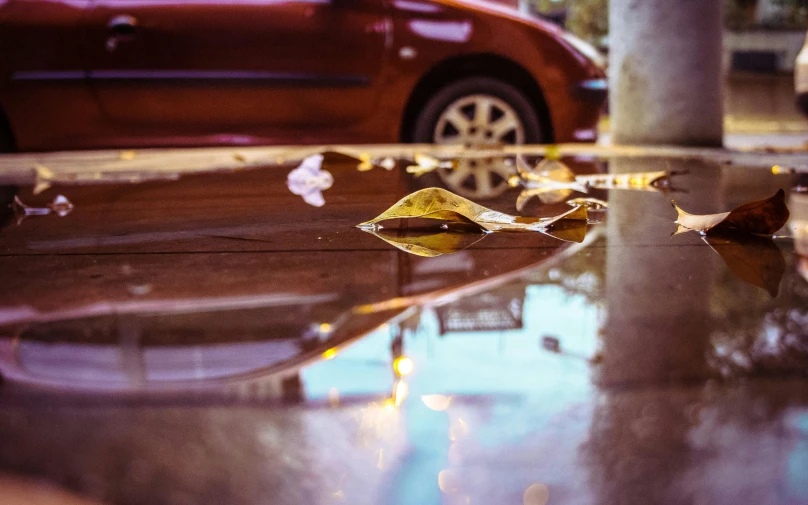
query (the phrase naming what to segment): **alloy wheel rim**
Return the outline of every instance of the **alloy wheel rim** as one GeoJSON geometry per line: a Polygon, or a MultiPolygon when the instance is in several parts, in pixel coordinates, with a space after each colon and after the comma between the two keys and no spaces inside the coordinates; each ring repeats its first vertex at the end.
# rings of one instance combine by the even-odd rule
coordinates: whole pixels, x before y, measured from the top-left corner
{"type": "MultiPolygon", "coordinates": [[[[438,144],[461,144],[468,147],[477,146],[495,146],[507,144],[523,144],[525,140],[524,126],[515,109],[502,99],[491,95],[475,94],[460,98],[447,106],[438,118],[433,134],[433,141],[438,144]]],[[[492,157],[480,159],[461,159],[455,169],[440,169],[437,174],[449,188],[463,196],[477,198],[492,198],[505,192],[508,188],[508,179],[514,172],[513,168],[505,164],[503,158],[492,157]]]]}

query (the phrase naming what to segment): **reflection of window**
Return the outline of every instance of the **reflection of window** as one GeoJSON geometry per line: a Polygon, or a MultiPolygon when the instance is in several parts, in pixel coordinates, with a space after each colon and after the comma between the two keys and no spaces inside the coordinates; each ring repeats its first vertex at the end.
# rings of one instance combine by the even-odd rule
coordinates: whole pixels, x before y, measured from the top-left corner
{"type": "Polygon", "coordinates": [[[471,35],[472,31],[471,23],[467,21],[436,21],[415,19],[409,22],[409,27],[412,32],[426,38],[451,42],[464,42],[468,41],[471,35]]]}
{"type": "Polygon", "coordinates": [[[778,54],[772,51],[734,51],[732,54],[732,71],[740,71],[764,73],[777,73],[779,66],[779,59],[778,54]]]}

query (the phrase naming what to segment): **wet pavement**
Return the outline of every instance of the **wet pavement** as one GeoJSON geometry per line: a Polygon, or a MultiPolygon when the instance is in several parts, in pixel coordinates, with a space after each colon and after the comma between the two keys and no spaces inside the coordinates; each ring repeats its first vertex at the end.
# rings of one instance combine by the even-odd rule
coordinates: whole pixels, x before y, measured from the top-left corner
{"type": "MultiPolygon", "coordinates": [[[[382,504],[647,504],[808,504],[808,259],[808,199],[804,174],[773,175],[771,168],[679,158],[563,159],[577,177],[610,174],[584,194],[568,188],[534,195],[518,213],[515,202],[528,187],[507,187],[517,168],[513,158],[471,160],[499,174],[483,182],[451,175],[472,165],[449,165],[416,178],[405,171],[408,161],[361,166],[344,156],[328,155],[312,178],[287,179],[298,163],[141,182],[57,183],[35,195],[33,185],[4,185],[0,195],[9,206],[0,229],[0,472],[7,479],[36,479],[102,503],[119,504],[382,504]],[[497,212],[549,218],[569,211],[568,199],[599,198],[606,207],[590,208],[583,230],[486,233],[468,223],[443,227],[428,220],[393,220],[374,230],[356,229],[409,194],[437,184],[497,212]],[[771,238],[745,234],[678,233],[671,199],[692,214],[719,213],[774,194],[785,189],[791,220],[771,238]],[[670,173],[664,184],[614,187],[618,175],[658,171],[670,173]]],[[[14,489],[0,478],[0,497],[14,489]]]]}

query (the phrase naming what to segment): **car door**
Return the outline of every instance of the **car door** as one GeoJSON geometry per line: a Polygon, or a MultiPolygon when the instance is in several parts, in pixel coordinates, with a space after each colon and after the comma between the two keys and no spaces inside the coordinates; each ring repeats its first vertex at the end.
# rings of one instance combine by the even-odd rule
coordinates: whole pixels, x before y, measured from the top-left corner
{"type": "Polygon", "coordinates": [[[374,109],[380,88],[380,74],[391,34],[380,0],[96,0],[91,16],[88,43],[89,78],[102,111],[114,132],[138,135],[168,134],[185,136],[223,135],[213,141],[249,141],[252,134],[284,141],[344,127],[363,119],[374,109]]]}
{"type": "Polygon", "coordinates": [[[84,145],[98,130],[98,112],[87,84],[82,51],[83,31],[91,5],[91,0],[52,1],[30,0],[12,0],[0,3],[0,77],[0,106],[10,124],[17,148],[21,150],[71,148],[84,145]]]}

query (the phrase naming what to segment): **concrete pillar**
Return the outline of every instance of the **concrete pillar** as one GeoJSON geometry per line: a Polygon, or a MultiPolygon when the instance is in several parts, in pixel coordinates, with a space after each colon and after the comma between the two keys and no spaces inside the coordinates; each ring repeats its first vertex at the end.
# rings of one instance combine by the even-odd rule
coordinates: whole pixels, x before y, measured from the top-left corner
{"type": "Polygon", "coordinates": [[[723,137],[722,74],[722,0],[610,0],[610,51],[609,72],[612,142],[619,144],[659,144],[721,146],[723,137]]]}

